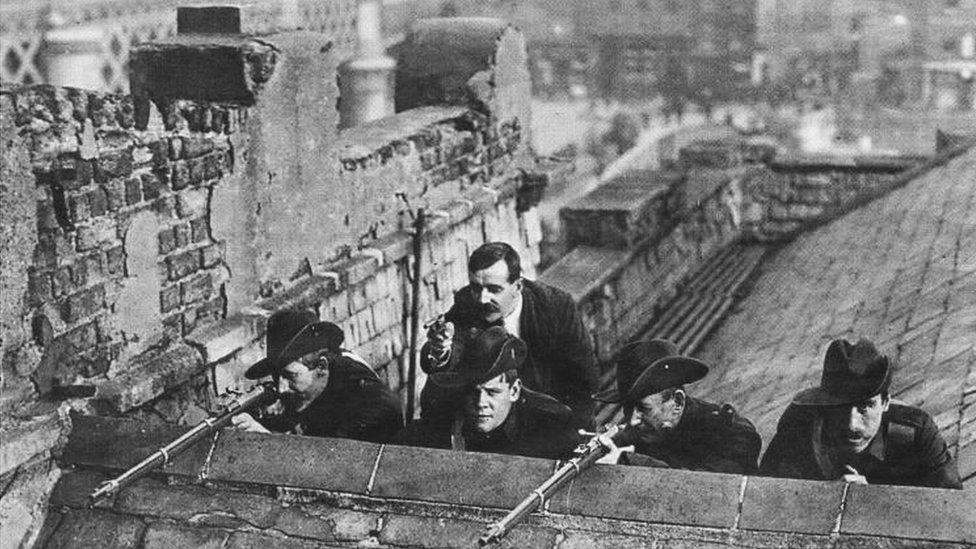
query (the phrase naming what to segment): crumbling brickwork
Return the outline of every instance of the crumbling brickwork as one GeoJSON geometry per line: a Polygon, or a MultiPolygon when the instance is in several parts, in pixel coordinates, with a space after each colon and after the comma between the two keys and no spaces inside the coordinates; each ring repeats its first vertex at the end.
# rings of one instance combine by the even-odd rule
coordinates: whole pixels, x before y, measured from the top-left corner
{"type": "Polygon", "coordinates": [[[4,92],[12,109],[4,114],[17,123],[13,131],[28,147],[34,183],[37,244],[27,271],[26,309],[11,312],[29,320],[33,353],[20,353],[16,360],[17,375],[30,378],[41,394],[106,374],[128,345],[129,357],[161,335],[178,338],[192,330],[196,324],[223,314],[221,244],[210,237],[208,216],[210,189],[233,169],[228,134],[237,124],[238,111],[177,105],[167,116],[207,120],[206,129],[195,123],[195,134],[176,135],[157,128],[143,132],[134,131],[132,98],[43,86],[4,92]],[[144,239],[151,249],[136,249],[134,231],[150,232],[144,239]],[[131,291],[127,281],[153,278],[155,283],[131,291]],[[153,258],[153,262],[132,262],[138,252],[153,258]],[[144,214],[150,219],[147,227],[135,222],[144,214]],[[153,330],[137,317],[153,319],[153,330]]]}
{"type": "Polygon", "coordinates": [[[423,245],[420,313],[426,320],[449,308],[454,290],[465,284],[467,253],[486,240],[507,240],[522,252],[530,277],[539,258],[532,202],[521,190],[532,164],[527,148],[527,81],[522,36],[503,25],[480,23],[495,39],[480,41],[480,64],[458,67],[462,95],[478,99],[448,105],[436,98],[388,119],[338,132],[336,58],[331,37],[304,31],[278,32],[257,39],[243,34],[187,35],[139,47],[132,55],[132,96],[42,86],[2,90],[0,101],[4,134],[3,161],[2,375],[5,453],[0,478],[9,489],[0,498],[5,534],[15,543],[34,538],[39,517],[5,514],[21,505],[21,494],[45,494],[59,474],[52,462],[70,408],[111,415],[130,414],[161,423],[195,423],[220,404],[228,390],[241,387],[244,368],[263,356],[265,320],[272,312],[285,307],[307,307],[343,327],[348,348],[366,357],[396,390],[405,388],[412,267],[412,216],[422,207],[428,215],[423,245]],[[467,93],[466,87],[482,81],[492,84],[467,93]],[[34,429],[41,417],[51,429],[34,429]]]}

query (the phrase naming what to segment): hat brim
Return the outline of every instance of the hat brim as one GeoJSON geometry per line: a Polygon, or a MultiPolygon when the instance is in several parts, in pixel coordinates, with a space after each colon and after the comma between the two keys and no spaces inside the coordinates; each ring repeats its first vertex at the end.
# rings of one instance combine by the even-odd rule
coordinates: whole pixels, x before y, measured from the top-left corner
{"type": "Polygon", "coordinates": [[[274,362],[269,358],[265,358],[256,362],[245,371],[245,378],[253,380],[260,379],[270,375],[274,370],[274,362]]]}
{"type": "Polygon", "coordinates": [[[878,389],[866,397],[865,394],[855,395],[837,395],[829,393],[818,387],[814,387],[801,391],[794,396],[792,403],[799,406],[817,406],[826,407],[833,406],[854,405],[874,396],[882,393],[884,389],[883,382],[878,389]]]}
{"type": "Polygon", "coordinates": [[[488,381],[503,374],[508,368],[499,367],[497,365],[482,374],[475,374],[465,371],[460,372],[456,371],[440,372],[429,375],[429,380],[436,385],[443,388],[457,390],[475,386],[488,381]]]}
{"type": "MultiPolygon", "coordinates": [[[[431,374],[428,379],[434,384],[447,389],[461,389],[484,383],[512,369],[519,370],[526,360],[527,354],[527,349],[524,342],[513,336],[508,336],[509,340],[503,344],[497,355],[491,358],[490,365],[484,356],[477,357],[475,362],[462,369],[431,374]]],[[[469,355],[463,354],[461,360],[466,360],[469,355]]]]}
{"type": "Polygon", "coordinates": [[[708,366],[701,361],[690,357],[676,355],[661,358],[651,364],[637,377],[625,396],[624,401],[636,401],[648,395],[657,393],[666,389],[697,381],[705,377],[709,370],[708,366]]]}
{"type": "Polygon", "coordinates": [[[459,389],[471,384],[475,378],[473,376],[465,375],[462,373],[450,371],[451,372],[440,372],[431,374],[428,378],[433,384],[446,389],[459,389]]]}
{"type": "Polygon", "coordinates": [[[259,379],[271,375],[289,363],[308,354],[325,349],[338,351],[344,340],[344,334],[341,328],[332,322],[322,321],[307,325],[289,341],[277,356],[261,359],[246,370],[245,375],[246,379],[259,379]]]}

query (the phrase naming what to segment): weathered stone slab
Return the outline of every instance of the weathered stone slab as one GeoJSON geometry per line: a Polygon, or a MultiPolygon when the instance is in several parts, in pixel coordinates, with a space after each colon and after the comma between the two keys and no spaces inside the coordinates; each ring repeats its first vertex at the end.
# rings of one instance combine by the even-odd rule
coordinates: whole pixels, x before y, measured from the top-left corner
{"type": "Polygon", "coordinates": [[[144,536],[142,549],[167,549],[179,547],[190,547],[202,549],[221,549],[228,538],[228,532],[216,529],[184,526],[162,522],[150,524],[144,536]]]}
{"type": "Polygon", "coordinates": [[[207,475],[208,479],[244,483],[250,483],[364,494],[380,449],[380,445],[360,441],[279,434],[267,434],[232,431],[224,431],[219,438],[212,456],[207,475]]]}
{"type": "Polygon", "coordinates": [[[100,510],[68,510],[60,524],[48,540],[46,549],[66,549],[82,547],[88,547],[104,549],[121,549],[137,547],[145,527],[141,519],[100,510]]]}
{"type": "Polygon", "coordinates": [[[625,250],[618,250],[589,246],[577,246],[568,254],[547,269],[538,280],[563,290],[570,294],[576,303],[580,303],[593,289],[604,283],[625,265],[630,256],[629,252],[625,250]]]}
{"type": "Polygon", "coordinates": [[[210,488],[194,485],[175,485],[169,486],[153,480],[142,479],[121,492],[116,500],[115,509],[132,515],[157,517],[185,521],[191,521],[195,524],[232,528],[249,525],[261,528],[272,527],[281,512],[281,505],[270,497],[210,488]]]}
{"type": "MultiPolygon", "coordinates": [[[[385,524],[378,538],[380,542],[396,546],[441,547],[476,547],[478,538],[485,532],[485,523],[453,519],[402,515],[393,515],[385,524]]],[[[551,547],[556,535],[555,530],[524,525],[520,525],[512,530],[509,534],[493,546],[505,548],[551,547]]]]}
{"type": "Polygon", "coordinates": [[[829,534],[835,526],[840,510],[844,487],[842,483],[831,483],[786,479],[759,477],[748,477],[739,524],[742,529],[765,530],[819,534],[829,534]]]}
{"type": "Polygon", "coordinates": [[[966,491],[896,486],[868,485],[852,485],[849,491],[841,526],[841,533],[860,534],[964,543],[976,543],[976,492],[966,491]]]}
{"type": "Polygon", "coordinates": [[[730,528],[734,524],[738,509],[738,499],[743,476],[656,468],[599,465],[592,468],[572,482],[562,495],[557,495],[550,506],[552,512],[599,517],[608,517],[662,523],[730,528]]]}
{"type": "Polygon", "coordinates": [[[141,355],[129,363],[128,368],[123,374],[99,386],[93,404],[97,409],[115,413],[126,412],[157,397],[167,390],[183,383],[202,370],[203,362],[200,353],[188,345],[181,343],[176,343],[163,350],[152,350],[141,355]]]}
{"type": "Polygon", "coordinates": [[[384,448],[372,492],[374,496],[500,508],[514,507],[549,476],[553,469],[553,461],[530,458],[396,446],[389,445],[384,448]]]}
{"type": "MultiPolygon", "coordinates": [[[[185,432],[188,428],[151,426],[139,421],[89,416],[74,416],[72,430],[61,460],[68,464],[106,469],[127,469],[158,450],[185,432]]],[[[206,459],[212,439],[208,438],[192,446],[174,458],[159,471],[166,473],[194,477],[198,475],[206,459]]]]}

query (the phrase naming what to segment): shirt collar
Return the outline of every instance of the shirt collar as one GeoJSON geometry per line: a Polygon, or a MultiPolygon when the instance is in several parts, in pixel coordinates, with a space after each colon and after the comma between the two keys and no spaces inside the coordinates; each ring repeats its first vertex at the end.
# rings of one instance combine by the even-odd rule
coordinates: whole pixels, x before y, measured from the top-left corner
{"type": "Polygon", "coordinates": [[[524,300],[520,291],[517,296],[515,306],[510,314],[504,317],[503,321],[505,329],[511,334],[520,337],[520,319],[524,300]]]}

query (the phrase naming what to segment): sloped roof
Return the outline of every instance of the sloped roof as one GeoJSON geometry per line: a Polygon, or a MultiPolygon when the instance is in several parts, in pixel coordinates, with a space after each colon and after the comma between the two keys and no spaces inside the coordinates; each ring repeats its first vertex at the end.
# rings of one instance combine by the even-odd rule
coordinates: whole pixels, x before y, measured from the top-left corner
{"type": "Polygon", "coordinates": [[[797,390],[819,383],[824,352],[831,339],[865,337],[876,343],[895,363],[893,398],[921,407],[932,414],[957,456],[963,478],[976,474],[976,239],[976,147],[967,152],[930,171],[892,193],[796,239],[765,262],[750,294],[740,302],[698,353],[713,367],[709,377],[695,385],[705,398],[732,403],[757,426],[767,444],[780,415],[797,390]]]}

